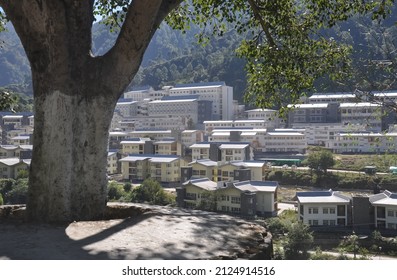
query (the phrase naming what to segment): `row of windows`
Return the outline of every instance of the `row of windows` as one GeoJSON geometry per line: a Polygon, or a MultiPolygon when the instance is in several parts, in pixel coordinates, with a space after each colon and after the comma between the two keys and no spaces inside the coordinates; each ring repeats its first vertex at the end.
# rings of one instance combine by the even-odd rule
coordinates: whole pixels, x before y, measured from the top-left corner
{"type": "MultiPolygon", "coordinates": [[[[336,208],[334,207],[326,207],[322,208],[322,213],[325,214],[335,214],[336,212],[336,208]]],[[[318,214],[319,212],[319,208],[317,207],[309,207],[308,209],[308,213],[311,214],[318,214]]]]}
{"type": "MultiPolygon", "coordinates": [[[[336,224],[336,220],[322,220],[322,225],[327,226],[335,226],[336,224]]],[[[318,226],[319,224],[319,220],[308,220],[309,225],[314,226],[318,226]]]]}

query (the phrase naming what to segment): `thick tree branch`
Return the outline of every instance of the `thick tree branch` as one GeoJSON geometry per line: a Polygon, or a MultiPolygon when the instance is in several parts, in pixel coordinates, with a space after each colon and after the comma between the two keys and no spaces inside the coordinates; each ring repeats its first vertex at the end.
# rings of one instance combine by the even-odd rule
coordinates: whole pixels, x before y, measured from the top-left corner
{"type": "Polygon", "coordinates": [[[110,69],[111,73],[103,71],[103,80],[107,80],[115,86],[116,79],[118,88],[116,94],[120,94],[129,83],[138,70],[145,51],[153,35],[160,24],[172,9],[176,8],[182,1],[180,0],[153,0],[149,1],[141,0],[134,0],[129,7],[126,17],[117,40],[114,46],[101,60],[103,69],[110,69]]]}
{"type": "Polygon", "coordinates": [[[251,7],[254,14],[255,19],[257,19],[260,24],[262,29],[265,34],[266,38],[268,42],[271,47],[276,47],[276,44],[270,32],[270,27],[265,21],[261,15],[261,9],[254,0],[248,0],[248,2],[251,7]]]}

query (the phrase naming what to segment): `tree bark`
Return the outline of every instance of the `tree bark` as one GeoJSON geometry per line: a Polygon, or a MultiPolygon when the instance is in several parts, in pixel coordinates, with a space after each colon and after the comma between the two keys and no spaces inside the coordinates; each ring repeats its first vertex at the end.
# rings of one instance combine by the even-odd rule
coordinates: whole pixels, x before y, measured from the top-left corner
{"type": "Polygon", "coordinates": [[[107,183],[106,172],[108,131],[116,100],[99,95],[91,98],[83,98],[77,95],[69,95],[59,91],[55,91],[45,96],[35,98],[35,129],[33,141],[34,148],[30,174],[29,194],[27,208],[28,218],[34,221],[55,222],[97,219],[101,218],[106,204],[107,194],[107,183]]]}
{"type": "Polygon", "coordinates": [[[101,218],[105,209],[107,197],[107,179],[106,175],[107,159],[108,131],[116,102],[137,72],[144,53],[155,31],[165,16],[182,1],[178,0],[134,0],[130,5],[125,21],[115,45],[108,53],[101,57],[92,57],[91,52],[91,31],[93,19],[93,0],[24,0],[14,1],[0,0],[0,5],[13,24],[23,45],[31,66],[34,94],[34,109],[35,121],[33,139],[33,153],[30,171],[27,210],[28,220],[43,222],[66,222],[76,220],[88,220],[101,218]]]}

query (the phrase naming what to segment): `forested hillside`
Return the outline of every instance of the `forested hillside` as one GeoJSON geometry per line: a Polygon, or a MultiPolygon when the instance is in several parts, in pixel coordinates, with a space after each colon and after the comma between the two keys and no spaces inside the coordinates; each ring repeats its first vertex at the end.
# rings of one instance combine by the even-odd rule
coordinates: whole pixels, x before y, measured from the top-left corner
{"type": "MultiPolygon", "coordinates": [[[[199,31],[193,27],[184,34],[180,31],[176,31],[164,24],[156,33],[146,52],[141,68],[130,87],[137,86],[149,85],[155,88],[160,88],[165,85],[173,85],[183,83],[214,81],[225,81],[227,85],[234,86],[234,98],[241,101],[246,85],[244,66],[244,60],[237,58],[235,51],[243,37],[232,30],[226,33],[223,37],[210,40],[207,45],[199,45],[195,36],[199,31]]],[[[325,32],[328,37],[352,45],[352,70],[344,81],[332,82],[329,77],[325,77],[316,83],[316,91],[346,91],[358,89],[365,90],[372,90],[395,89],[397,57],[397,29],[395,17],[397,9],[395,6],[389,19],[380,23],[357,17],[353,20],[336,26],[333,30],[325,32]]],[[[8,26],[8,31],[0,33],[0,87],[6,86],[14,91],[31,94],[29,65],[19,41],[12,27],[8,26]]],[[[112,46],[117,34],[111,33],[105,25],[96,24],[93,29],[93,50],[96,55],[100,55],[104,53],[112,46]]]]}

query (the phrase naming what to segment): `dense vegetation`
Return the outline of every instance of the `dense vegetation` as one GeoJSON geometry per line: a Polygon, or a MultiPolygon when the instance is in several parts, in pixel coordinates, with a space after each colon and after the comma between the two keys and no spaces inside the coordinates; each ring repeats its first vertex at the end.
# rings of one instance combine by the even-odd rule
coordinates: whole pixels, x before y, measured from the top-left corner
{"type": "MultiPolygon", "coordinates": [[[[210,40],[207,45],[199,45],[195,36],[198,32],[197,27],[193,27],[185,33],[177,30],[173,30],[164,23],[161,28],[157,31],[146,52],[139,72],[130,87],[150,85],[157,89],[165,85],[173,85],[183,83],[214,81],[223,81],[234,88],[234,98],[241,101],[246,88],[245,61],[236,57],[236,49],[242,38],[237,32],[229,31],[219,38],[210,40]]],[[[339,41],[352,46],[352,62],[351,73],[347,73],[346,79],[333,83],[329,77],[325,77],[316,83],[316,91],[381,90],[394,88],[397,47],[394,39],[397,35],[397,27],[392,17],[397,13],[397,7],[394,6],[390,19],[380,22],[371,20],[358,16],[344,23],[336,25],[327,35],[339,41]],[[395,63],[383,65],[386,60],[395,63]]],[[[32,95],[29,69],[29,65],[19,41],[12,27],[8,25],[8,31],[0,33],[0,87],[5,86],[15,92],[32,95]]],[[[105,25],[95,24],[93,30],[93,50],[95,54],[100,55],[104,53],[113,45],[117,34],[111,33],[105,25]]]]}

